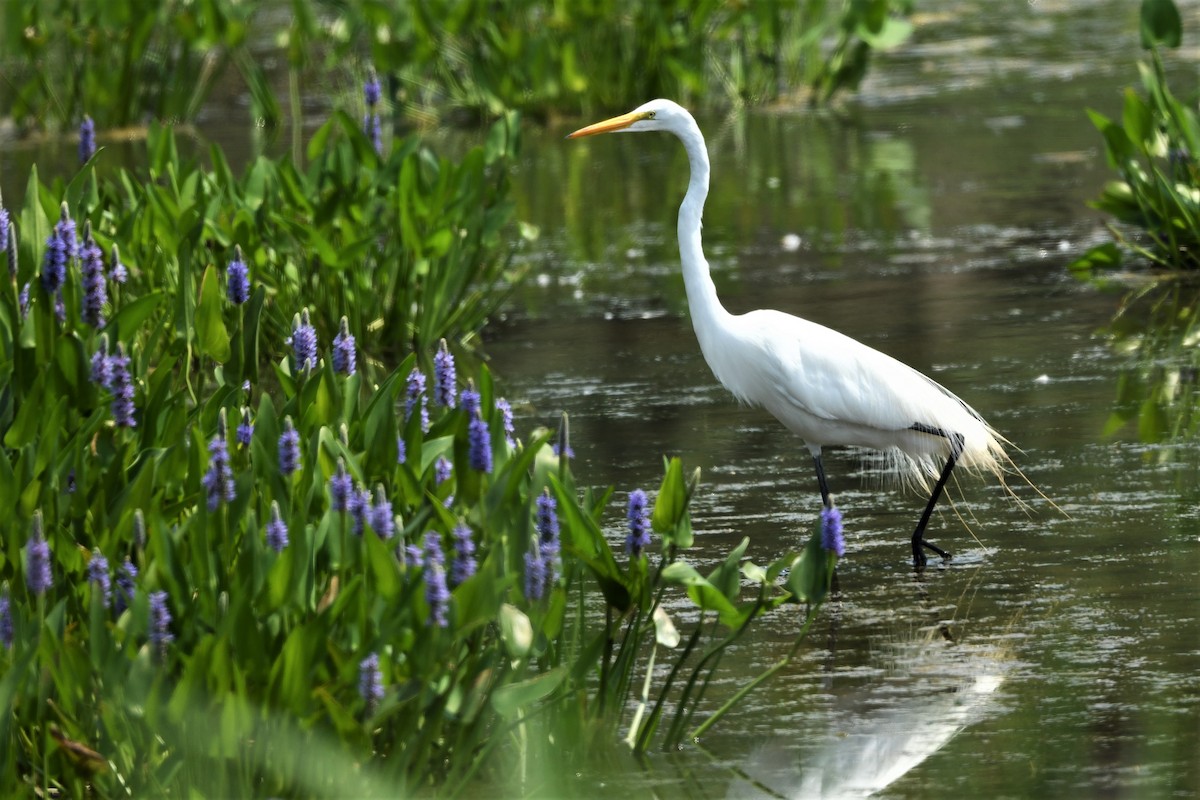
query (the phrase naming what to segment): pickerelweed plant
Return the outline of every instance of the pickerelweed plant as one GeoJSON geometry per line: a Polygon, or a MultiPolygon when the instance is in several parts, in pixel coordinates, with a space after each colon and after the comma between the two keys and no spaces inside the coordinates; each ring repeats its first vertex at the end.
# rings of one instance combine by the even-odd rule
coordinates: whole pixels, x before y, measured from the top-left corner
{"type": "Polygon", "coordinates": [[[462,343],[482,322],[501,272],[500,229],[509,218],[502,174],[515,122],[508,119],[458,166],[438,159],[413,141],[398,141],[382,161],[355,121],[342,115],[317,134],[309,168],[260,159],[238,180],[214,150],[212,170],[179,161],[169,132],[152,132],[150,181],[123,171],[104,181],[92,170],[102,150],[68,186],[45,187],[32,172],[7,245],[16,263],[0,295],[0,503],[9,511],[0,551],[0,785],[71,796],[314,796],[463,790],[477,782],[514,784],[547,752],[575,765],[596,745],[626,740],[637,753],[698,736],[787,661],[787,656],[726,699],[705,696],[724,653],[761,615],[793,602],[802,631],[826,594],[836,558],[816,531],[801,554],[787,553],[765,569],[745,560],[745,540],[705,575],[684,559],[693,539],[688,508],[698,482],[673,458],[656,493],[640,493],[636,513],[610,508],[613,491],[581,490],[571,472],[566,429],[520,436],[487,368],[473,365],[462,343]],[[102,255],[118,246],[128,272],[122,284],[102,255]],[[288,339],[306,325],[303,360],[288,339]],[[696,621],[680,631],[673,619],[684,606],[696,621]],[[80,233],[96,245],[81,258],[80,233]]]}
{"type": "Polygon", "coordinates": [[[1180,101],[1169,88],[1159,46],[1178,47],[1182,36],[1180,15],[1172,0],[1146,0],[1141,7],[1142,44],[1150,51],[1149,60],[1138,65],[1145,96],[1127,87],[1121,119],[1117,122],[1096,111],[1088,110],[1091,120],[1103,135],[1108,163],[1118,174],[1118,180],[1110,181],[1091,206],[1111,215],[1117,223],[1108,226],[1114,240],[1092,248],[1072,264],[1072,269],[1083,274],[1119,267],[1126,253],[1133,253],[1159,269],[1191,271],[1200,267],[1200,129],[1193,102],[1180,101]]]}

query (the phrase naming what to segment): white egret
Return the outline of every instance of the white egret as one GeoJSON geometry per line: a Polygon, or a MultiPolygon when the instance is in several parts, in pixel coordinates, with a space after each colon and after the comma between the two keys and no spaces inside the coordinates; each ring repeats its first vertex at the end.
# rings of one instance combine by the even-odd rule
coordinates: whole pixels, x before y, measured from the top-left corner
{"type": "Polygon", "coordinates": [[[822,325],[775,310],[757,310],[733,315],[720,304],[701,244],[702,211],[709,191],[710,164],[704,138],[691,113],[672,101],[657,98],[625,114],[576,130],[568,139],[613,132],[669,131],[682,142],[690,162],[690,181],[678,214],[678,240],[690,313],[702,353],[717,379],[742,402],[762,406],[805,442],[813,458],[823,503],[833,506],[821,459],[823,447],[843,445],[870,448],[891,454],[901,476],[932,491],[911,539],[914,566],[925,565],[924,547],[948,559],[949,554],[924,539],[925,528],[956,464],[973,472],[992,472],[1002,481],[1011,461],[1004,451],[1005,440],[962,400],[929,378],[889,356],[822,325]]]}

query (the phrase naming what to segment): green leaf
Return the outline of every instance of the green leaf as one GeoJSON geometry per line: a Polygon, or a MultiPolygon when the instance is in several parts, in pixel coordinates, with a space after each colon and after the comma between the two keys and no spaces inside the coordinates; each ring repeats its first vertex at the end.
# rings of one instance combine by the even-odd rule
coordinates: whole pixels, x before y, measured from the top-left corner
{"type": "Polygon", "coordinates": [[[558,667],[547,672],[530,679],[501,686],[494,691],[491,698],[492,707],[503,717],[510,720],[516,718],[521,709],[532,705],[553,693],[563,681],[567,673],[566,667],[558,667]]]}
{"type": "Polygon", "coordinates": [[[220,276],[215,266],[211,264],[206,267],[202,279],[199,299],[196,311],[196,322],[199,350],[221,364],[230,358],[230,337],[222,318],[222,308],[223,298],[220,286],[220,276]]]}
{"type": "Polygon", "coordinates": [[[1178,10],[1173,0],[1143,0],[1140,15],[1140,26],[1141,44],[1144,49],[1151,49],[1160,45],[1175,48],[1180,46],[1182,35],[1182,21],[1178,10]]]}

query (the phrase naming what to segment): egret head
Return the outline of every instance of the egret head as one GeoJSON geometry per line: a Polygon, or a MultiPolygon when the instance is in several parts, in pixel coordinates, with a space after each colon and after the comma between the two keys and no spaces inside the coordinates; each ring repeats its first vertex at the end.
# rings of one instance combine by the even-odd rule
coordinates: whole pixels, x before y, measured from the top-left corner
{"type": "Polygon", "coordinates": [[[566,138],[578,138],[602,133],[623,132],[668,131],[677,134],[695,124],[689,112],[674,102],[666,99],[654,99],[625,114],[587,126],[570,134],[566,138]]]}

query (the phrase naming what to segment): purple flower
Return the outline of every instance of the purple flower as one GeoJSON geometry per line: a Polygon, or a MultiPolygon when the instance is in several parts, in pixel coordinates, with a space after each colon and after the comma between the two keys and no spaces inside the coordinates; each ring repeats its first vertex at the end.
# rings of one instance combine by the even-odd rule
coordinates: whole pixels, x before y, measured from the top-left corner
{"type": "Polygon", "coordinates": [[[62,288],[60,287],[55,293],[54,312],[56,319],[61,323],[66,322],[66,308],[62,288]]]}
{"type": "Polygon", "coordinates": [[[230,302],[237,305],[243,304],[248,301],[250,294],[250,286],[247,266],[244,260],[240,245],[235,247],[234,259],[227,265],[227,297],[230,302]]]}
{"type": "Polygon", "coordinates": [[[5,251],[7,254],[8,246],[8,241],[10,234],[10,215],[7,209],[3,208],[2,200],[0,200],[0,251],[5,251]]]}
{"type": "Polygon", "coordinates": [[[444,628],[448,626],[448,606],[450,595],[447,585],[444,564],[444,556],[441,549],[440,536],[431,530],[425,534],[423,554],[424,577],[426,585],[426,599],[430,609],[430,616],[427,624],[434,624],[444,628]]]}
{"type": "Polygon", "coordinates": [[[365,101],[368,108],[373,109],[380,102],[382,94],[381,84],[375,71],[372,67],[368,72],[368,76],[364,84],[364,89],[365,101]]]}
{"type": "Polygon", "coordinates": [[[406,567],[414,568],[420,565],[423,555],[421,548],[417,544],[410,543],[404,546],[404,556],[406,567]]]}
{"type": "Polygon", "coordinates": [[[468,385],[460,392],[459,403],[460,407],[469,418],[473,416],[480,411],[481,405],[481,396],[479,392],[475,390],[473,382],[468,379],[468,385]]]}
{"type": "Polygon", "coordinates": [[[348,511],[350,499],[354,490],[352,478],[346,471],[344,459],[339,456],[337,463],[337,472],[329,478],[329,487],[333,510],[340,512],[348,511]]]}
{"type": "Polygon", "coordinates": [[[27,543],[26,564],[26,580],[29,591],[35,595],[43,595],[53,584],[50,560],[50,551],[48,543],[43,536],[42,515],[40,511],[35,511],[32,523],[32,533],[27,543]]]}
{"type": "Polygon", "coordinates": [[[354,375],[356,371],[356,360],[355,339],[349,330],[347,317],[343,316],[340,321],[339,333],[333,339],[332,362],[333,370],[337,373],[349,375],[354,375]]]}
{"type": "Polygon", "coordinates": [[[348,510],[353,521],[353,534],[361,536],[371,507],[371,497],[368,491],[360,486],[352,491],[348,500],[348,510]]]}
{"type": "Polygon", "coordinates": [[[172,618],[168,605],[168,594],[164,591],[155,591],[150,594],[150,630],[149,637],[150,643],[158,653],[160,660],[165,659],[167,646],[175,638],[169,629],[172,618]]]}
{"type": "Polygon", "coordinates": [[[101,335],[99,347],[91,357],[89,379],[106,390],[111,389],[113,370],[108,354],[108,342],[107,335],[101,335]]]}
{"type": "Polygon", "coordinates": [[[449,352],[446,340],[442,338],[438,352],[434,355],[434,403],[450,408],[455,408],[456,375],[455,362],[453,355],[449,352]]]}
{"type": "Polygon", "coordinates": [[[136,587],[134,583],[139,571],[127,556],[122,565],[118,568],[116,576],[117,592],[115,596],[115,610],[118,615],[133,602],[136,587]]]}
{"type": "Polygon", "coordinates": [[[249,408],[243,406],[240,422],[236,430],[236,440],[242,446],[247,448],[250,444],[253,436],[254,426],[250,414],[249,408]]]}
{"type": "Polygon", "coordinates": [[[111,407],[113,418],[116,425],[127,427],[136,427],[134,416],[135,408],[133,400],[134,396],[134,390],[129,370],[130,359],[126,354],[122,343],[118,342],[116,346],[116,353],[109,358],[112,376],[108,387],[113,396],[111,407]]]}
{"type": "Polygon", "coordinates": [[[209,511],[215,511],[222,501],[229,503],[235,499],[235,486],[228,452],[224,412],[223,408],[218,417],[218,430],[208,445],[209,461],[208,468],[201,481],[207,495],[207,507],[209,511]]]}
{"type": "Polygon", "coordinates": [[[314,369],[317,364],[317,339],[315,329],[311,324],[308,309],[304,308],[293,320],[292,334],[288,340],[292,347],[296,371],[304,371],[314,369]]]}
{"type": "Polygon", "coordinates": [[[454,550],[454,555],[449,576],[450,587],[456,587],[475,574],[477,567],[475,556],[476,549],[471,529],[467,525],[460,524],[453,529],[452,534],[454,550]]]}
{"type": "Polygon", "coordinates": [[[96,151],[94,122],[90,116],[85,115],[80,125],[79,132],[79,159],[81,164],[84,164],[92,158],[96,151]]]}
{"type": "Polygon", "coordinates": [[[108,560],[96,548],[87,566],[87,580],[93,584],[98,592],[104,607],[107,608],[110,604],[112,597],[111,579],[108,560]]]}
{"type": "Polygon", "coordinates": [[[495,401],[495,408],[500,411],[506,443],[509,447],[515,447],[516,443],[514,436],[515,432],[512,406],[503,398],[497,398],[495,401]]]}
{"type": "Polygon", "coordinates": [[[647,496],[643,490],[637,488],[629,494],[627,517],[629,531],[626,542],[626,551],[636,558],[650,543],[650,526],[647,496]]]}
{"type": "Polygon", "coordinates": [[[493,466],[493,458],[490,443],[490,435],[488,424],[476,413],[474,417],[469,424],[468,433],[469,441],[468,458],[471,468],[481,472],[491,473],[493,466]]]}
{"type": "Polygon", "coordinates": [[[279,438],[278,445],[279,469],[285,476],[289,476],[297,470],[301,464],[300,437],[298,432],[294,427],[291,417],[285,417],[284,429],[279,438]]]}
{"type": "Polygon", "coordinates": [[[75,222],[69,216],[67,204],[62,202],[60,220],[56,223],[53,231],[47,239],[40,282],[47,294],[55,294],[60,290],[66,278],[66,270],[69,260],[77,256],[78,247],[75,222]]]}
{"type": "Polygon", "coordinates": [[[28,314],[29,303],[30,283],[26,282],[23,286],[19,294],[19,308],[21,316],[24,321],[28,314]]]}
{"type": "MultiPolygon", "coordinates": [[[[562,447],[560,443],[554,442],[551,446],[552,451],[555,456],[559,457],[563,456],[561,451],[562,447]]],[[[571,447],[567,444],[566,453],[566,458],[569,460],[575,457],[575,453],[571,447]]]]}
{"type": "Polygon", "coordinates": [[[272,500],[271,517],[266,527],[266,543],[277,553],[281,552],[289,543],[287,526],[281,516],[278,502],[272,500]]]}
{"type": "Polygon", "coordinates": [[[543,495],[539,496],[536,502],[537,507],[536,524],[540,553],[544,562],[544,570],[550,583],[557,582],[559,575],[559,563],[558,558],[561,548],[559,522],[557,516],[555,499],[549,494],[549,490],[545,490],[543,495]]]}
{"type": "Polygon", "coordinates": [[[358,690],[361,697],[366,703],[366,715],[370,716],[376,709],[384,696],[384,690],[378,654],[372,653],[362,660],[359,665],[359,675],[358,690]]]}
{"type": "Polygon", "coordinates": [[[426,376],[415,367],[410,373],[407,379],[406,391],[405,422],[411,417],[413,411],[419,404],[420,412],[421,431],[428,431],[430,423],[428,408],[428,399],[425,393],[426,385],[426,376]]]}
{"type": "Polygon", "coordinates": [[[128,270],[120,260],[118,247],[115,242],[112,246],[110,260],[110,277],[116,284],[124,284],[128,278],[128,270]]]}
{"type": "Polygon", "coordinates": [[[11,649],[15,638],[14,624],[12,616],[10,595],[6,585],[0,593],[0,643],[7,649],[11,649]]]}
{"type": "Polygon", "coordinates": [[[535,601],[542,599],[545,593],[546,583],[546,569],[545,562],[540,552],[540,548],[535,541],[530,551],[526,552],[524,556],[525,566],[524,578],[525,595],[528,600],[535,601]]]}
{"type": "Polygon", "coordinates": [[[85,223],[84,240],[81,251],[81,268],[83,295],[81,301],[81,319],[86,323],[97,328],[104,327],[103,307],[107,302],[107,292],[101,251],[92,236],[89,223],[85,223]]]}
{"type": "Polygon", "coordinates": [[[383,485],[378,485],[374,495],[374,502],[367,511],[368,522],[380,539],[387,540],[394,536],[395,528],[392,503],[387,500],[383,485]]]}
{"type": "Polygon", "coordinates": [[[397,464],[402,464],[406,463],[406,443],[401,435],[398,434],[396,438],[397,448],[397,464]]]}
{"type": "Polygon", "coordinates": [[[839,558],[843,556],[845,551],[845,544],[843,535],[842,514],[836,507],[822,508],[821,517],[821,542],[824,549],[835,554],[839,558]]]}
{"type": "Polygon", "coordinates": [[[453,469],[452,463],[444,456],[440,456],[435,463],[435,480],[438,485],[450,479],[453,469]]]}
{"type": "Polygon", "coordinates": [[[382,122],[379,112],[371,112],[364,120],[364,127],[372,142],[372,146],[377,154],[382,154],[383,149],[382,122]]]}

